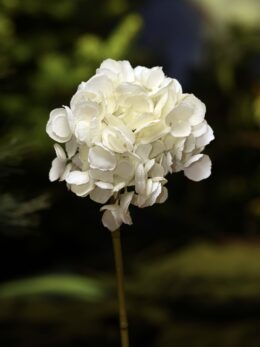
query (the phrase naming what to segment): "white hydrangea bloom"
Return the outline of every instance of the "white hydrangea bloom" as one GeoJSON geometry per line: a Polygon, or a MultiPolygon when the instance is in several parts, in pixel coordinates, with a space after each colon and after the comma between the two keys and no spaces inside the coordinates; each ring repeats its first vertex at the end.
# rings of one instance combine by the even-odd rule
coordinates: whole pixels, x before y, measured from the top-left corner
{"type": "Polygon", "coordinates": [[[117,61],[106,59],[91,79],[80,84],[70,103],[70,107],[59,108],[52,111],[46,127],[47,134],[56,142],[65,144],[64,149],[58,144],[54,144],[56,157],[53,161],[49,176],[51,181],[60,180],[66,181],[68,188],[77,195],[83,197],[89,196],[92,200],[105,205],[101,209],[104,213],[102,219],[103,225],[113,232],[123,223],[133,224],[128,210],[130,203],[139,207],[151,206],[155,203],[163,203],[167,198],[166,177],[168,173],[184,171],[185,176],[194,181],[205,179],[211,175],[211,162],[208,156],[201,153],[207,144],[214,139],[213,131],[205,119],[206,106],[192,94],[183,93],[181,86],[177,80],[165,76],[161,67],[148,68],[140,66],[133,68],[128,61],[117,61]]]}

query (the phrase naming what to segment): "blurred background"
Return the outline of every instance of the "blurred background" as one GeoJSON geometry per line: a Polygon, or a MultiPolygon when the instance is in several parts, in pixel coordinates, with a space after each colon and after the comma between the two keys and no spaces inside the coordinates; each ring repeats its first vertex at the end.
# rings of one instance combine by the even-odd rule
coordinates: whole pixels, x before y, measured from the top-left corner
{"type": "Polygon", "coordinates": [[[0,238],[0,346],[23,347],[119,346],[117,303],[112,246],[109,232],[102,227],[99,206],[88,199],[82,199],[67,191],[64,183],[51,184],[48,180],[48,173],[54,154],[52,143],[44,131],[50,110],[68,104],[79,83],[88,79],[104,58],[129,59],[133,65],[163,66],[166,74],[179,80],[186,92],[192,92],[207,104],[207,120],[214,130],[216,139],[206,150],[213,162],[213,174],[208,180],[197,183],[189,181],[180,173],[168,178],[169,198],[166,203],[141,210],[132,207],[133,227],[122,227],[131,346],[154,347],[260,347],[260,131],[260,2],[256,0],[150,0],[145,1],[115,0],[22,0],[0,0],[0,238]]]}

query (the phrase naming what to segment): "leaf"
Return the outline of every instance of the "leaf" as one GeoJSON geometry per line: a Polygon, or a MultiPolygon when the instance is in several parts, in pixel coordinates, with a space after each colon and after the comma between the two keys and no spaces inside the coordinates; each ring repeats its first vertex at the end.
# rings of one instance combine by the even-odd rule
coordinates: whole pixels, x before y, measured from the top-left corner
{"type": "Polygon", "coordinates": [[[231,1],[219,0],[194,0],[194,2],[199,4],[206,10],[208,11],[211,16],[223,24],[236,24],[247,27],[259,27],[260,19],[260,5],[258,0],[246,0],[248,1],[240,0],[231,1]]]}
{"type": "Polygon", "coordinates": [[[73,275],[45,275],[42,276],[4,283],[0,287],[0,299],[5,298],[11,298],[27,296],[38,296],[52,295],[84,300],[91,301],[95,301],[101,299],[104,295],[104,290],[100,284],[95,280],[81,276],[73,275]]]}

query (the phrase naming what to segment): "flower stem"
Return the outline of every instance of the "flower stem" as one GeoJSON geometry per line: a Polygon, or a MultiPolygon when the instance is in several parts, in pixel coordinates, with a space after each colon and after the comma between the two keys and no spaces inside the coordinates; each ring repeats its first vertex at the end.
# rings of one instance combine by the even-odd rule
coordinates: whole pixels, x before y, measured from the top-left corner
{"type": "Polygon", "coordinates": [[[112,236],[114,254],[116,271],[117,283],[118,298],[119,308],[120,332],[121,336],[121,347],[129,347],[128,328],[128,322],[127,318],[125,298],[124,279],[123,261],[121,244],[120,233],[120,229],[115,230],[117,231],[111,232],[112,236]]]}

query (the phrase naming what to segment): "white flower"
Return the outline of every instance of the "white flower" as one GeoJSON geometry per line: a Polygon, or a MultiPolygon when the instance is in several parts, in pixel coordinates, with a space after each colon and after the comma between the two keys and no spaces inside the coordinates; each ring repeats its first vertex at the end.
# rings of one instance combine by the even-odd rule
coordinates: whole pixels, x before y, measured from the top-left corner
{"type": "Polygon", "coordinates": [[[54,145],[56,157],[53,161],[49,176],[50,180],[64,180],[70,190],[80,197],[88,196],[94,201],[104,205],[101,209],[104,213],[101,221],[109,230],[114,231],[123,223],[132,224],[129,208],[130,204],[143,208],[158,203],[163,203],[168,196],[166,175],[184,170],[184,175],[195,182],[209,177],[211,170],[211,162],[208,156],[201,153],[207,144],[214,139],[213,131],[205,120],[206,106],[192,94],[184,94],[178,81],[165,76],[161,67],[148,68],[140,66],[133,68],[128,61],[118,61],[106,59],[91,79],[80,84],[70,103],[70,107],[59,108],[52,111],[46,127],[47,134],[57,142],[65,144],[65,150],[58,144],[54,145]]]}
{"type": "Polygon", "coordinates": [[[102,111],[102,107],[96,102],[89,101],[87,102],[83,102],[75,105],[73,114],[74,116],[72,119],[74,130],[75,136],[80,143],[86,143],[89,147],[93,144],[99,140],[99,136],[101,131],[102,111]]]}
{"type": "Polygon", "coordinates": [[[46,127],[46,131],[51,138],[56,141],[62,143],[69,141],[72,135],[72,134],[69,123],[68,114],[67,110],[62,108],[52,110],[46,127]]]}
{"type": "Polygon", "coordinates": [[[109,76],[110,80],[114,81],[133,82],[134,82],[134,70],[131,65],[128,61],[117,61],[110,59],[106,59],[101,65],[99,69],[97,69],[97,73],[99,74],[103,74],[109,76]]]}
{"type": "Polygon", "coordinates": [[[151,90],[153,90],[159,87],[163,81],[165,77],[161,67],[154,67],[150,69],[145,67],[139,66],[135,68],[135,76],[137,81],[143,86],[151,90]]]}
{"type": "Polygon", "coordinates": [[[108,205],[102,206],[101,211],[105,210],[105,211],[102,218],[103,225],[109,229],[110,231],[114,231],[119,228],[122,223],[124,223],[130,225],[132,224],[132,221],[128,208],[131,202],[133,196],[133,192],[128,192],[130,193],[124,193],[120,195],[120,197],[115,204],[108,205]]]}
{"type": "Polygon", "coordinates": [[[52,161],[52,165],[49,174],[49,178],[51,182],[57,180],[63,181],[69,175],[71,167],[71,163],[67,164],[67,160],[66,155],[63,149],[60,145],[56,144],[55,143],[54,147],[56,154],[57,157],[52,161]]]}

